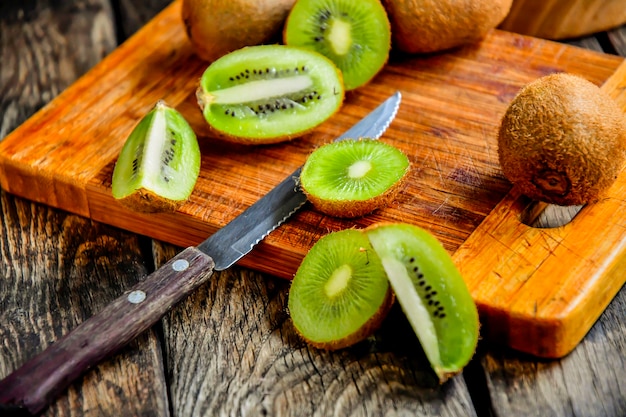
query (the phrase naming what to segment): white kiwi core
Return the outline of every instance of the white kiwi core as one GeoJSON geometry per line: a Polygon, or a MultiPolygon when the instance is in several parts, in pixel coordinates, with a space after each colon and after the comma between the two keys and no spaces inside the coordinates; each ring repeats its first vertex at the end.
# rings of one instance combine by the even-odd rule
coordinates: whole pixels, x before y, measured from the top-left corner
{"type": "Polygon", "coordinates": [[[400,301],[406,316],[417,335],[420,341],[426,355],[437,371],[437,365],[441,363],[438,340],[435,327],[430,315],[418,293],[404,264],[395,258],[387,257],[382,259],[382,263],[394,292],[400,301]]]}
{"type": "Polygon", "coordinates": [[[338,55],[342,56],[348,53],[352,45],[351,24],[340,19],[335,18],[331,20],[327,33],[328,33],[327,38],[333,51],[338,55]]]}
{"type": "Polygon", "coordinates": [[[161,170],[161,157],[166,140],[166,119],[163,102],[159,101],[156,105],[156,109],[145,141],[146,145],[143,150],[143,156],[142,160],[144,161],[143,170],[144,179],[148,180],[158,177],[161,170]]]}
{"type": "Polygon", "coordinates": [[[294,77],[272,79],[268,80],[257,80],[210,92],[207,103],[226,104],[233,104],[249,102],[288,95],[294,93],[305,90],[313,85],[313,81],[309,75],[299,75],[294,77]]]}
{"type": "Polygon", "coordinates": [[[370,161],[357,161],[351,165],[348,169],[348,176],[351,178],[356,179],[364,177],[372,168],[372,165],[370,161]]]}
{"type": "Polygon", "coordinates": [[[324,288],[325,294],[330,298],[334,298],[344,290],[347,286],[352,276],[352,268],[348,264],[344,264],[334,270],[327,282],[325,283],[324,288]]]}

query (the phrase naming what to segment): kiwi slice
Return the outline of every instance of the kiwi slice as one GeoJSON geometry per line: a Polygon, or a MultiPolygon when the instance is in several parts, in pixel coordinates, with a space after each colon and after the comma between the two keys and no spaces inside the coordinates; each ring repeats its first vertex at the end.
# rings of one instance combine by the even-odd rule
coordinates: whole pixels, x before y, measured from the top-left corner
{"type": "Polygon", "coordinates": [[[438,376],[441,382],[460,371],[471,360],[477,345],[479,333],[479,320],[476,306],[463,279],[448,253],[435,237],[423,229],[413,225],[400,223],[396,224],[377,224],[369,227],[365,232],[374,249],[380,258],[396,296],[416,334],[433,369],[438,376]]]}
{"type": "Polygon", "coordinates": [[[301,136],[326,120],[340,108],[344,97],[344,90],[341,72],[330,60],[320,54],[305,49],[280,45],[262,45],[241,48],[214,61],[203,73],[197,93],[197,98],[205,119],[213,129],[221,134],[224,139],[245,144],[257,144],[276,143],[301,136]]]}
{"type": "Polygon", "coordinates": [[[302,169],[300,180],[301,187],[315,208],[326,214],[338,217],[358,217],[386,205],[394,199],[401,188],[402,180],[407,177],[410,164],[406,155],[400,150],[388,144],[374,139],[363,138],[358,140],[345,140],[329,143],[318,148],[310,154],[302,169]]]}
{"type": "Polygon", "coordinates": [[[132,131],[125,143],[116,162],[112,177],[112,193],[114,198],[131,209],[145,212],[172,211],[188,199],[193,190],[200,171],[200,152],[195,133],[182,115],[174,109],[167,106],[163,101],[159,101],[151,111],[147,113],[132,131]]]}
{"type": "Polygon", "coordinates": [[[331,59],[342,71],[346,90],[351,90],[366,84],[380,71],[388,60],[391,42],[390,24],[385,10],[379,0],[298,0],[288,16],[283,35],[284,43],[288,45],[301,46],[318,52],[331,59]]]}
{"type": "Polygon", "coordinates": [[[332,350],[346,347],[364,339],[373,333],[380,325],[393,303],[393,296],[380,259],[376,256],[368,239],[361,231],[348,229],[323,236],[308,252],[298,269],[291,284],[288,301],[288,307],[294,326],[303,339],[315,347],[332,350]]]}

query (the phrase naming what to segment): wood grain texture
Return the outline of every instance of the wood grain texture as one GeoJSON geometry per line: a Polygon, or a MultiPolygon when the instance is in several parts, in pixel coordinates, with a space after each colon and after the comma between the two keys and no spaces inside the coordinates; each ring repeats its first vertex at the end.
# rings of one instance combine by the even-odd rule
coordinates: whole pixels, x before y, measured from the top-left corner
{"type": "MultiPolygon", "coordinates": [[[[177,405],[171,415],[182,417],[198,415],[201,409],[224,410],[223,415],[261,415],[262,410],[275,410],[277,415],[323,415],[315,410],[356,410],[352,415],[491,416],[576,416],[621,417],[626,415],[624,384],[626,377],[625,289],[621,291],[573,353],[560,360],[543,361],[514,352],[498,350],[484,340],[473,364],[450,385],[430,392],[421,352],[406,334],[377,334],[373,340],[335,356],[303,348],[298,360],[281,353],[294,347],[274,344],[255,350],[254,344],[263,345],[271,329],[284,328],[285,312],[276,312],[289,283],[237,267],[221,278],[220,299],[229,305],[215,304],[209,299],[190,299],[171,313],[177,316],[166,325],[171,327],[164,335],[177,363],[162,354],[154,332],[150,332],[147,345],[142,339],[128,348],[134,352],[102,364],[77,383],[46,412],[44,416],[169,416],[164,400],[151,400],[161,381],[149,379],[159,374],[150,365],[161,362],[141,359],[159,357],[166,363],[162,378],[177,385],[177,405]],[[244,314],[249,310],[238,305],[249,297],[245,294],[261,295],[264,305],[273,300],[266,316],[259,312],[248,315],[243,326],[223,330],[224,341],[208,331],[206,321],[185,322],[210,316],[206,308],[211,304],[216,319],[230,315],[228,308],[244,314]],[[382,344],[386,353],[383,364],[400,364],[384,374],[396,376],[381,382],[378,373],[353,372],[362,366],[353,358],[370,358],[360,350],[373,345],[380,352],[382,344]],[[269,390],[263,378],[273,378],[277,385],[265,398],[255,394],[250,387],[263,386],[265,395],[269,390]],[[244,348],[226,343],[230,340],[241,342],[246,335],[229,335],[241,327],[251,335],[244,348]],[[212,390],[208,384],[185,395],[184,387],[200,387],[205,374],[220,389],[212,390]],[[219,348],[223,359],[227,351],[242,352],[217,364],[201,355],[216,358],[219,348]],[[309,376],[291,391],[290,372],[309,376]],[[380,391],[368,391],[361,405],[360,388],[382,383],[380,391]],[[232,298],[227,295],[231,278],[238,288],[232,298]],[[245,364],[245,372],[226,368],[230,364],[245,364]],[[219,375],[234,375],[230,382],[219,379],[219,375]],[[361,379],[350,379],[349,375],[360,375],[361,379]],[[238,384],[246,385],[247,389],[238,389],[238,384]],[[375,407],[384,402],[386,409],[375,407]],[[401,412],[408,409],[422,412],[401,412]],[[274,366],[267,364],[276,358],[274,366]]],[[[103,304],[133,283],[136,275],[144,276],[151,257],[142,251],[139,237],[40,205],[30,203],[0,190],[0,375],[5,375],[98,308],[87,303],[88,313],[72,306],[69,300],[79,300],[84,291],[94,291],[92,299],[103,304]],[[55,295],[56,283],[63,281],[64,296],[55,295]],[[59,303],[47,303],[50,298],[59,298],[59,303]],[[47,328],[43,337],[34,334],[47,328]]],[[[0,107],[14,109],[15,117],[1,111],[0,131],[7,133],[34,111],[30,103],[46,103],[39,94],[60,88],[50,88],[52,80],[44,78],[38,90],[8,86],[13,73],[0,67],[0,91],[15,91],[13,96],[0,95],[0,107]]],[[[9,2],[0,3],[0,61],[14,53],[11,42],[4,44],[4,6],[9,2]]],[[[179,248],[157,244],[154,250],[159,264],[178,252],[179,248]]],[[[20,79],[27,84],[39,71],[33,66],[20,79]]],[[[50,10],[56,2],[38,1],[37,8],[50,10]]],[[[291,340],[293,335],[272,335],[272,341],[291,340]]],[[[626,26],[619,31],[612,39],[625,39],[626,26]]],[[[37,37],[33,49],[50,40],[37,37]]],[[[613,43],[614,50],[625,50],[626,43],[613,43]]],[[[43,54],[53,54],[56,48],[41,48],[43,54]]],[[[596,38],[583,44],[599,45],[596,38]]],[[[142,8],[144,1],[129,6],[142,8]]],[[[213,322],[212,328],[223,328],[213,322]]]]}
{"type": "MultiPolygon", "coordinates": [[[[0,228],[3,236],[2,253],[2,278],[0,282],[0,340],[0,377],[5,376],[101,309],[110,301],[119,295],[119,290],[132,284],[146,274],[136,236],[112,228],[96,224],[87,219],[34,205],[21,199],[15,199],[1,191],[0,196],[3,218],[0,228]]],[[[124,348],[119,355],[103,362],[74,383],[61,395],[48,412],[52,415],[61,415],[70,411],[84,413],[95,412],[103,416],[120,416],[123,409],[138,416],[147,410],[167,410],[167,397],[163,374],[161,351],[156,333],[150,330],[124,348]],[[102,402],[101,397],[108,397],[110,401],[102,402]]]]}
{"type": "MultiPolygon", "coordinates": [[[[120,289],[133,284],[146,273],[138,236],[73,215],[23,200],[0,190],[0,234],[1,238],[0,290],[0,376],[5,376],[97,311],[119,294],[120,289]]],[[[110,3],[105,1],[75,1],[53,2],[41,0],[28,5],[14,2],[3,2],[1,6],[2,25],[0,31],[0,138],[4,136],[39,108],[47,103],[116,47],[110,3]]],[[[118,355],[101,363],[70,386],[43,415],[49,416],[96,415],[100,416],[141,415],[168,415],[168,402],[159,337],[154,329],[132,342],[118,355]]]]}
{"type": "MultiPolygon", "coordinates": [[[[402,91],[404,99],[396,119],[382,139],[405,151],[414,165],[406,186],[392,206],[356,220],[332,219],[308,208],[271,234],[239,264],[290,279],[307,250],[325,233],[350,227],[364,227],[379,221],[406,221],[430,230],[453,253],[503,198],[511,185],[501,175],[497,160],[496,132],[507,105],[522,85],[542,75],[562,71],[580,74],[600,85],[621,62],[617,57],[594,53],[569,46],[497,31],[492,32],[483,42],[443,54],[427,56],[396,56],[370,85],[349,94],[341,111],[312,133],[289,143],[260,147],[227,144],[213,137],[195,104],[195,85],[206,64],[196,59],[180,22],[180,2],[175,2],[150,23],[0,144],[0,182],[8,191],[126,229],[183,246],[196,244],[235,217],[303,163],[310,151],[348,128],[396,90],[402,91]],[[179,109],[199,135],[202,154],[202,172],[190,201],[174,213],[149,215],[130,212],[114,201],[110,192],[111,171],[120,148],[132,127],[160,98],[179,109]]],[[[485,314],[502,313],[490,301],[511,300],[517,293],[516,287],[504,285],[476,293],[485,314]]],[[[577,276],[560,287],[562,301],[546,320],[558,320],[585,282],[577,276]]],[[[620,286],[620,277],[614,276],[612,289],[604,294],[591,284],[587,296],[597,304],[592,317],[597,316],[620,286]]],[[[516,348],[542,355],[559,355],[571,348],[571,339],[564,342],[569,348],[532,348],[536,342],[531,337],[526,344],[514,344],[516,348]]],[[[610,258],[616,249],[606,245],[596,252],[596,259],[610,258]]],[[[502,271],[515,280],[516,267],[525,268],[526,259],[502,271]]],[[[588,276],[599,273],[597,263],[587,265],[588,276]]],[[[556,344],[565,337],[559,334],[545,343],[556,344]]],[[[472,268],[471,256],[457,258],[472,268]]],[[[541,295],[544,287],[526,286],[541,295]]],[[[490,254],[485,246],[473,245],[478,249],[490,254]]],[[[579,235],[584,229],[576,228],[572,232],[579,235]]],[[[536,339],[543,335],[529,330],[536,339]]],[[[517,301],[527,306],[527,297],[517,301]]],[[[587,330],[593,319],[586,320],[587,330]]],[[[543,252],[533,254],[543,259],[543,252]]]]}
{"type": "Polygon", "coordinates": [[[626,10],[623,0],[514,0],[509,14],[499,27],[505,30],[548,39],[565,39],[578,37],[612,29],[626,23],[626,10]]]}
{"type": "Polygon", "coordinates": [[[496,415],[528,417],[542,415],[559,417],[572,416],[605,416],[616,417],[626,415],[626,387],[623,382],[626,378],[626,369],[623,351],[626,347],[622,326],[624,310],[626,306],[626,291],[622,290],[607,309],[603,316],[590,331],[582,343],[568,356],[558,361],[536,361],[512,352],[493,349],[479,360],[485,372],[491,403],[496,415]]]}

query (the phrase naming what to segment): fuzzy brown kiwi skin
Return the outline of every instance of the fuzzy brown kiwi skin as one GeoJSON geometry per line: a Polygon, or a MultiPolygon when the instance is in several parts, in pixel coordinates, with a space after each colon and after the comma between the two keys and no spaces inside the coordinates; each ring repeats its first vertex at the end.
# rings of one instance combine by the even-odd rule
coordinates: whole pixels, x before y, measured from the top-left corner
{"type": "Polygon", "coordinates": [[[303,191],[315,209],[327,215],[340,218],[354,218],[366,215],[376,210],[389,206],[396,198],[399,193],[404,187],[408,178],[410,167],[405,170],[404,176],[384,193],[366,200],[329,200],[321,198],[308,192],[303,187],[303,191]]]}
{"type": "Polygon", "coordinates": [[[597,201],[614,182],[622,169],[626,160],[626,116],[610,96],[595,85],[581,77],[564,73],[559,73],[543,77],[525,86],[512,101],[502,120],[498,136],[498,151],[500,164],[504,174],[524,194],[533,199],[559,205],[579,205],[597,201]]]}
{"type": "Polygon", "coordinates": [[[441,51],[477,41],[483,38],[487,32],[500,24],[508,14],[513,0],[422,0],[418,2],[414,0],[381,0],[387,12],[391,23],[393,43],[394,48],[407,53],[427,53],[441,51]]]}
{"type": "Polygon", "coordinates": [[[242,47],[261,44],[279,40],[282,32],[283,25],[296,0],[183,0],[181,13],[186,32],[197,56],[204,60],[211,62],[228,53],[242,47]]]}
{"type": "Polygon", "coordinates": [[[116,200],[125,207],[134,211],[147,213],[168,212],[173,212],[186,202],[188,200],[174,200],[166,199],[149,190],[140,189],[126,197],[116,200]]]}
{"type": "Polygon", "coordinates": [[[349,347],[364,340],[374,334],[379,329],[395,302],[395,295],[389,286],[384,300],[374,315],[355,332],[341,339],[325,342],[312,341],[308,339],[303,335],[294,327],[298,336],[308,344],[316,348],[331,351],[337,350],[349,347]]]}

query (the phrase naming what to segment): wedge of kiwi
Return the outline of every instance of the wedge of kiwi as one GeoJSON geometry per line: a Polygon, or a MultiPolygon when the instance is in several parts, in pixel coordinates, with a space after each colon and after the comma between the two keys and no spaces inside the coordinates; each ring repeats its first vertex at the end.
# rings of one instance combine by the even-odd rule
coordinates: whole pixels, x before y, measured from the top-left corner
{"type": "Polygon", "coordinates": [[[510,104],[502,119],[498,137],[499,161],[505,176],[526,195],[533,199],[563,206],[580,205],[598,200],[614,182],[626,163],[626,119],[620,107],[609,95],[594,84],[579,76],[563,72],[542,77],[524,86],[510,104]]]}
{"type": "Polygon", "coordinates": [[[263,144],[280,142],[301,136],[325,121],[337,111],[343,102],[344,90],[341,72],[329,59],[320,54],[305,49],[281,45],[261,45],[242,48],[228,54],[213,62],[203,73],[197,93],[198,102],[208,124],[226,140],[247,144],[263,144]]]}
{"type": "Polygon", "coordinates": [[[288,45],[301,46],[318,52],[330,58],[342,71],[346,90],[352,90],[369,82],[383,67],[388,60],[391,43],[390,25],[384,8],[379,0],[298,0],[289,13],[283,34],[284,43],[288,45]]]}
{"type": "Polygon", "coordinates": [[[374,139],[362,138],[357,140],[345,140],[329,143],[318,148],[310,154],[302,169],[300,180],[300,186],[316,209],[331,216],[348,218],[361,216],[387,205],[395,199],[409,171],[410,163],[406,155],[396,147],[374,139]]]}
{"type": "Polygon", "coordinates": [[[315,244],[304,258],[294,277],[290,289],[288,301],[289,312],[295,328],[304,340],[315,347],[332,350],[349,346],[364,339],[373,333],[380,325],[393,303],[393,296],[381,262],[374,252],[366,236],[361,231],[349,229],[325,235],[315,244]]]}
{"type": "Polygon", "coordinates": [[[133,210],[148,212],[167,211],[174,210],[187,200],[194,189],[200,170],[200,152],[195,133],[182,115],[176,110],[159,101],[153,109],[147,113],[132,131],[126,141],[116,162],[112,176],[112,194],[120,203],[133,210]]]}
{"type": "Polygon", "coordinates": [[[473,356],[477,346],[479,334],[479,321],[477,308],[463,279],[447,251],[435,237],[423,229],[409,224],[398,223],[396,224],[376,224],[368,228],[365,232],[375,251],[379,256],[398,301],[412,326],[434,371],[442,382],[461,371],[473,356]]]}

